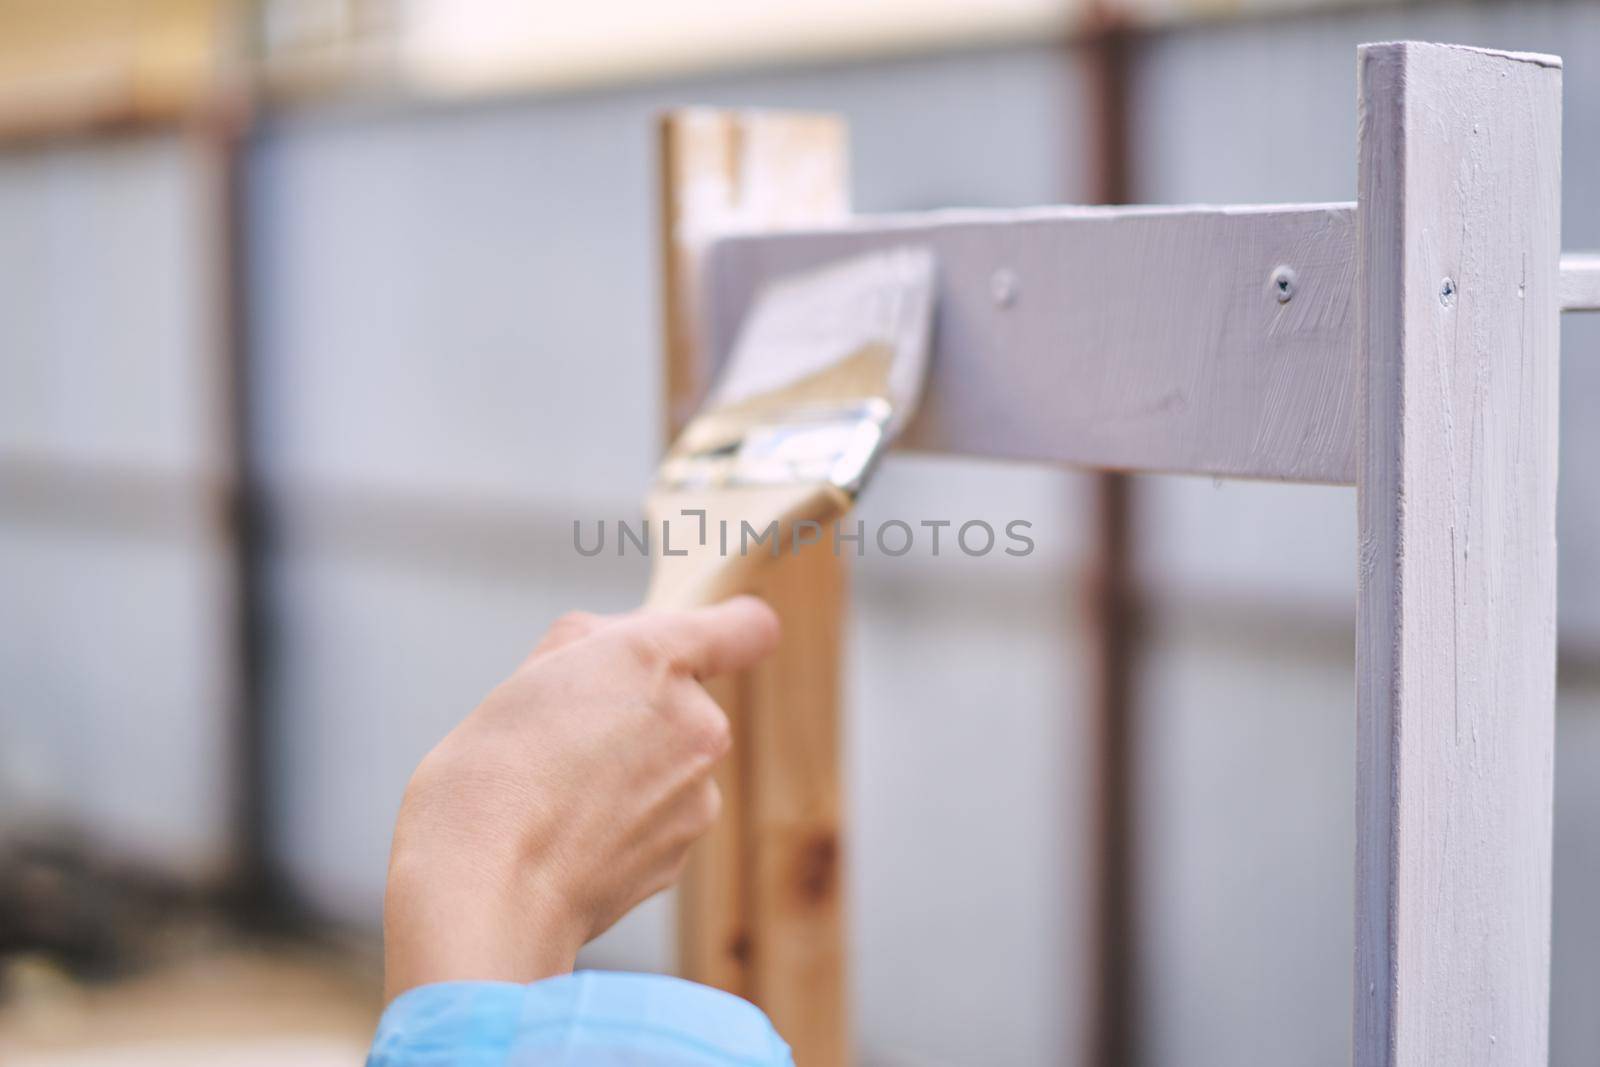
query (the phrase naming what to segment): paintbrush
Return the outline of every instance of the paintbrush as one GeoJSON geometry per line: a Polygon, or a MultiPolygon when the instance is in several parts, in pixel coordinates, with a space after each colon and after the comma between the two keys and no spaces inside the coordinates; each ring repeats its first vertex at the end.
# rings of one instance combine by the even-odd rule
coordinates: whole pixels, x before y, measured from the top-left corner
{"type": "Polygon", "coordinates": [[[771,283],[759,293],[743,321],[733,350],[701,411],[688,424],[665,456],[646,506],[652,541],[653,569],[646,607],[681,608],[712,603],[749,589],[763,565],[810,542],[832,541],[831,524],[849,510],[881,457],[916,408],[926,373],[934,297],[933,254],[921,248],[899,248],[858,256],[771,283]]]}

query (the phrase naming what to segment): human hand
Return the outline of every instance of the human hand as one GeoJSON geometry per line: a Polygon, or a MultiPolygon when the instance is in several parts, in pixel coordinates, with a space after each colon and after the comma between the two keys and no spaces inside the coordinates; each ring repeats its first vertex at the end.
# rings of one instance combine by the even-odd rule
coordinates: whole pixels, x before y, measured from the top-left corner
{"type": "Polygon", "coordinates": [[[677,881],[690,844],[714,823],[722,801],[710,772],[730,746],[728,721],[699,680],[749,667],[777,647],[778,619],[762,601],[742,596],[715,606],[680,612],[638,612],[614,618],[575,614],[560,619],[526,661],[421,761],[405,791],[394,834],[385,901],[386,992],[389,999],[418,984],[459,979],[529,981],[571,971],[578,949],[641,901],[677,881]]]}

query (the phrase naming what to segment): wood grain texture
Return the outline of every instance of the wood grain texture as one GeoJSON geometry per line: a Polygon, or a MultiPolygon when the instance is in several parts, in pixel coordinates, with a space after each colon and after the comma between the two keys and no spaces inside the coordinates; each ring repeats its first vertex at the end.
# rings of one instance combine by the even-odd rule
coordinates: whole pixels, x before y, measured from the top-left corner
{"type": "Polygon", "coordinates": [[[751,834],[754,996],[794,1050],[797,1064],[838,1065],[849,1062],[846,935],[843,903],[842,784],[840,738],[841,655],[847,572],[828,544],[820,542],[769,571],[763,594],[784,616],[784,649],[752,672],[748,727],[752,787],[751,834]]]}
{"type": "Polygon", "coordinates": [[[1349,484],[1355,479],[1354,205],[1257,208],[1051,208],[1020,211],[948,212],[861,220],[830,229],[782,235],[741,235],[718,242],[711,254],[710,345],[719,358],[727,354],[742,312],[764,280],[843,255],[898,244],[929,244],[940,262],[934,351],[924,404],[901,447],[1008,459],[1041,460],[1102,469],[1178,472],[1349,484]],[[1292,270],[1287,295],[1277,288],[1278,267],[1292,270]]]}
{"type": "MultiPolygon", "coordinates": [[[[676,112],[663,116],[658,126],[664,356],[664,444],[669,445],[705,391],[707,379],[695,310],[699,292],[701,257],[722,216],[732,212],[736,191],[736,135],[732,117],[710,112],[676,112]]],[[[714,678],[706,688],[730,718],[736,748],[716,772],[725,814],[695,848],[677,893],[677,966],[681,975],[745,997],[751,992],[748,966],[749,918],[746,906],[742,821],[748,806],[741,763],[745,725],[742,678],[714,678]]]]}
{"type": "Polygon", "coordinates": [[[703,399],[716,364],[703,353],[701,331],[703,258],[712,242],[732,231],[774,232],[842,221],[848,214],[845,129],[833,116],[774,112],[683,109],[664,115],[659,125],[659,150],[662,172],[660,212],[665,293],[667,439],[669,444],[703,399]]]}
{"type": "MultiPolygon", "coordinates": [[[[844,561],[829,552],[809,552],[774,569],[765,592],[784,623],[782,648],[755,674],[715,682],[711,692],[729,715],[736,743],[718,778],[725,800],[722,821],[697,848],[679,893],[679,970],[684,976],[749,997],[765,1009],[803,1064],[827,1067],[848,1063],[838,755],[838,668],[845,581],[844,561]]],[[[836,223],[848,212],[845,127],[829,116],[695,110],[671,113],[661,124],[667,423],[669,439],[702,401],[712,369],[702,329],[703,255],[713,240],[732,229],[764,231],[836,223]]]]}
{"type": "Polygon", "coordinates": [[[1563,311],[1600,311],[1600,254],[1566,254],[1561,258],[1560,299],[1563,311]]]}
{"type": "Polygon", "coordinates": [[[1555,624],[1561,71],[1553,58],[1406,43],[1365,46],[1360,52],[1359,192],[1361,461],[1359,477],[1356,1063],[1361,1067],[1395,1064],[1542,1064],[1547,1060],[1550,946],[1555,624]]]}

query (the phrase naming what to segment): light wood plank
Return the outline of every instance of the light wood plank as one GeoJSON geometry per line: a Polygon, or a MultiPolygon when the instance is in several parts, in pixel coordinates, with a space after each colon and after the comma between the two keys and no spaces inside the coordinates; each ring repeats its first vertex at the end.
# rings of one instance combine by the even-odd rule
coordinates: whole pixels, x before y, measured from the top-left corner
{"type": "Polygon", "coordinates": [[[1367,46],[1360,51],[1359,200],[1362,455],[1359,484],[1356,1064],[1543,1064],[1547,1060],[1550,946],[1555,627],[1561,72],[1554,58],[1408,43],[1367,46]]]}
{"type": "Polygon", "coordinates": [[[832,1065],[848,1063],[846,928],[843,904],[844,867],[840,719],[841,654],[847,571],[825,540],[771,570],[763,594],[784,616],[784,651],[753,671],[748,727],[753,786],[752,833],[755,997],[794,1049],[797,1063],[832,1065]]]}
{"type": "MultiPolygon", "coordinates": [[[[765,1008],[801,1063],[824,1066],[848,1063],[843,910],[839,856],[838,671],[845,576],[844,560],[814,551],[776,568],[764,592],[783,620],[785,639],[778,653],[755,674],[717,683],[713,693],[728,713],[736,735],[734,751],[719,776],[725,802],[723,820],[696,852],[679,894],[679,968],[683,975],[748,997],[765,1008]]],[[[702,259],[711,242],[730,229],[776,230],[837,222],[848,213],[845,127],[829,116],[696,110],[671,113],[661,124],[662,209],[667,351],[665,374],[669,437],[695,410],[712,376],[701,329],[702,259]]]]}
{"type": "Polygon", "coordinates": [[[770,278],[868,248],[914,243],[931,246],[939,259],[940,285],[934,353],[924,405],[903,446],[914,449],[1125,470],[1180,472],[1348,484],[1354,482],[1354,205],[1256,208],[1054,208],[999,212],[952,212],[864,220],[821,232],[734,237],[718,243],[711,255],[713,352],[724,356],[751,296],[770,278]]]}
{"type": "Polygon", "coordinates": [[[1600,254],[1569,254],[1561,257],[1560,300],[1563,311],[1600,311],[1600,254]]]}
{"type": "Polygon", "coordinates": [[[661,219],[667,344],[665,394],[667,401],[667,443],[692,415],[708,388],[716,363],[707,356],[702,341],[702,261],[713,242],[733,231],[779,232],[843,221],[848,214],[845,132],[841,122],[828,115],[683,108],[664,116],[659,128],[662,181],[661,219]]]}

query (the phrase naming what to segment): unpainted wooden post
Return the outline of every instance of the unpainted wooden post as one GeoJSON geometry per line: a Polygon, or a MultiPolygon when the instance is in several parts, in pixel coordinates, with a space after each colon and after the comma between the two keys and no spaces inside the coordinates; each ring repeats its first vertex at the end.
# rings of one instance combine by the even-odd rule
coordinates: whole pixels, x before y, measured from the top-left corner
{"type": "MultiPolygon", "coordinates": [[[[751,675],[714,682],[713,694],[730,716],[736,742],[719,778],[725,802],[721,822],[697,849],[680,890],[678,917],[679,970],[684,976],[749,997],[766,1010],[801,1064],[832,1067],[848,1062],[841,855],[838,686],[846,570],[825,540],[775,568],[762,592],[782,617],[785,637],[778,653],[751,675]]],[[[668,114],[661,123],[662,210],[667,351],[665,378],[669,438],[696,408],[709,381],[712,355],[706,348],[703,252],[715,237],[733,231],[778,230],[838,221],[848,214],[845,127],[831,116],[692,110],[668,114]]]]}
{"type": "Polygon", "coordinates": [[[1399,1064],[1544,1064],[1548,1057],[1554,713],[1561,70],[1557,58],[1414,43],[1368,45],[1359,52],[1358,348],[1359,460],[1358,758],[1355,1061],[1358,1067],[1399,1064]]]}

